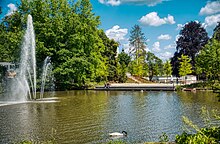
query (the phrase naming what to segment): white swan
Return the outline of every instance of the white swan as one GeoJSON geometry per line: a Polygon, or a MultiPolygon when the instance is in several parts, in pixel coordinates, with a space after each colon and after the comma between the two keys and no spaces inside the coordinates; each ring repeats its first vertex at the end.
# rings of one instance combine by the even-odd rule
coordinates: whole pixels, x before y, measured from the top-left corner
{"type": "Polygon", "coordinates": [[[122,133],[117,132],[111,133],[110,132],[109,136],[114,137],[118,137],[127,136],[127,132],[126,131],[122,131],[122,133]]]}

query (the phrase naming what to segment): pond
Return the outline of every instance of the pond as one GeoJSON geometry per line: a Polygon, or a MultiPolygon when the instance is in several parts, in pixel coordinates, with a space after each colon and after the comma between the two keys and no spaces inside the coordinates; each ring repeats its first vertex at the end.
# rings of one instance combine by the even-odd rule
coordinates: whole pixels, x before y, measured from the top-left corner
{"type": "Polygon", "coordinates": [[[56,101],[46,102],[33,102],[4,105],[6,104],[0,104],[0,143],[15,143],[20,142],[23,140],[32,140],[36,142],[43,142],[52,140],[58,143],[69,143],[73,144],[90,143],[104,143],[110,141],[111,139],[108,134],[112,132],[116,132],[127,131],[128,136],[122,139],[129,143],[137,143],[153,141],[159,141],[159,137],[164,131],[172,142],[175,138],[175,135],[183,132],[184,123],[182,121],[182,116],[186,116],[196,124],[201,125],[203,124],[201,114],[201,107],[205,106],[209,109],[215,109],[220,110],[220,104],[217,97],[211,92],[198,92],[194,93],[190,92],[156,92],[114,91],[68,91],[64,92],[55,92],[56,101]]]}

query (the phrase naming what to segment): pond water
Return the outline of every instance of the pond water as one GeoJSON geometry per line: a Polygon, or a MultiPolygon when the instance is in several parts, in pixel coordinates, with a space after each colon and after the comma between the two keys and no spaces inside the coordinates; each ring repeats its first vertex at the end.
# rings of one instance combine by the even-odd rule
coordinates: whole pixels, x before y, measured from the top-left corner
{"type": "Polygon", "coordinates": [[[51,140],[57,143],[82,144],[85,143],[104,143],[112,140],[108,135],[109,133],[117,131],[118,132],[125,130],[128,134],[128,136],[122,139],[129,143],[138,143],[152,141],[159,141],[159,137],[164,131],[172,142],[175,138],[175,135],[182,133],[184,124],[182,121],[182,116],[186,116],[194,122],[195,124],[202,125],[201,111],[201,107],[205,106],[209,109],[215,109],[220,110],[220,104],[216,96],[210,92],[198,92],[194,93],[190,92],[183,92],[179,93],[173,92],[138,92],[126,91],[128,92],[118,91],[68,91],[64,92],[56,92],[55,94],[56,100],[44,102],[35,102],[12,104],[6,105],[2,103],[0,105],[0,143],[15,143],[20,142],[23,140],[31,140],[37,142],[43,142],[51,140]]]}

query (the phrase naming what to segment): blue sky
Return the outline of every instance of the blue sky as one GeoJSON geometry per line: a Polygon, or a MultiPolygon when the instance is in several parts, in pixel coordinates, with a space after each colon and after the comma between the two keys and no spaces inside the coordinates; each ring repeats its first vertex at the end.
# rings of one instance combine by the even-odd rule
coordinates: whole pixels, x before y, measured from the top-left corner
{"type": "MultiPolygon", "coordinates": [[[[206,29],[210,36],[211,36],[213,29],[220,20],[220,1],[194,0],[91,0],[94,10],[96,15],[100,16],[101,23],[100,28],[104,29],[108,37],[120,42],[120,51],[122,48],[128,49],[129,45],[128,41],[130,33],[131,28],[136,24],[140,25],[147,39],[147,50],[152,52],[161,59],[165,60],[171,57],[175,51],[175,42],[179,32],[182,26],[188,22],[197,20],[195,21],[201,22],[206,29]]],[[[0,17],[0,18],[5,15],[16,10],[16,7],[12,5],[20,0],[0,0],[0,4],[2,7],[4,12],[0,17]]]]}

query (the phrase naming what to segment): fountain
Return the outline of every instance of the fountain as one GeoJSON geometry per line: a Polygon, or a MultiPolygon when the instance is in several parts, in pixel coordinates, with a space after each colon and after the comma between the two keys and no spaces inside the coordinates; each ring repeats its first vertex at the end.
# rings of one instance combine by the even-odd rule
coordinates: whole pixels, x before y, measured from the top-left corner
{"type": "Polygon", "coordinates": [[[43,99],[43,96],[45,87],[46,87],[48,91],[54,91],[54,82],[53,84],[54,79],[52,71],[53,68],[51,64],[51,59],[48,55],[44,61],[43,70],[41,78],[41,86],[40,95],[40,99],[43,99]],[[47,84],[46,86],[46,82],[49,82],[48,86],[47,84]]]}
{"type": "MultiPolygon", "coordinates": [[[[11,101],[20,101],[35,100],[37,99],[36,90],[37,85],[36,76],[36,64],[35,43],[35,37],[33,24],[32,17],[31,15],[28,15],[27,22],[27,28],[25,32],[21,49],[20,61],[19,68],[14,70],[15,73],[16,71],[16,75],[14,77],[6,79],[6,89],[3,94],[3,96],[4,100],[11,101]]],[[[40,98],[43,98],[43,95],[46,78],[49,69],[49,73],[53,72],[52,71],[51,66],[50,59],[48,56],[45,60],[42,77],[41,91],[40,98]]]]}

